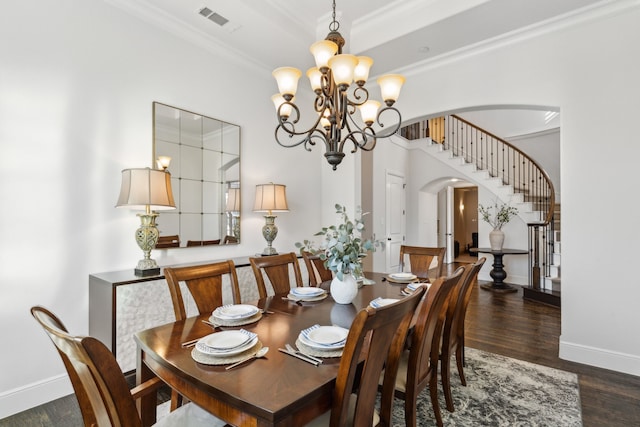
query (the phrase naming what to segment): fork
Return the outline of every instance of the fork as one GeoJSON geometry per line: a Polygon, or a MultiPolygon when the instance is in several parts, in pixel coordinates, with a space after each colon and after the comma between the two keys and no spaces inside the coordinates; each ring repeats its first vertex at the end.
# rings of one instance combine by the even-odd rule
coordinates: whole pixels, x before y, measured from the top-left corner
{"type": "Polygon", "coordinates": [[[287,343],[285,346],[287,350],[293,353],[295,353],[302,357],[306,358],[318,363],[318,364],[322,364],[323,360],[313,356],[307,354],[302,352],[298,349],[294,347],[287,343]]]}

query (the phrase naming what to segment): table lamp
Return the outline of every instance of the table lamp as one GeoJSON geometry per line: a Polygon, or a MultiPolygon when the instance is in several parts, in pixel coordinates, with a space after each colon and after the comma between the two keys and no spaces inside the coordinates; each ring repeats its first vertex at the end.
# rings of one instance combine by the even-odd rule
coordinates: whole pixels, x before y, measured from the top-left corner
{"type": "Polygon", "coordinates": [[[261,184],[256,186],[255,202],[253,211],[258,212],[266,212],[265,219],[265,224],[262,229],[263,236],[267,242],[267,246],[261,255],[263,256],[276,255],[278,254],[276,250],[272,245],[273,240],[276,238],[278,231],[275,221],[276,216],[271,213],[276,212],[288,212],[288,208],[286,196],[286,185],[278,184],[268,183],[270,184],[261,184]]]}
{"type": "Polygon", "coordinates": [[[240,214],[240,188],[229,188],[227,192],[227,197],[225,210],[229,216],[230,232],[234,237],[239,237],[240,232],[239,227],[239,223],[238,218],[240,214]]]}
{"type": "Polygon", "coordinates": [[[160,274],[160,269],[155,260],[151,259],[150,254],[157,244],[159,234],[155,224],[155,220],[158,214],[152,211],[175,209],[175,203],[173,197],[171,185],[171,174],[165,170],[158,170],[147,168],[134,168],[122,170],[122,181],[120,194],[116,207],[128,207],[134,210],[144,210],[144,213],[137,214],[141,221],[141,226],[136,231],[135,237],[138,245],[144,253],[144,258],[139,261],[134,271],[136,276],[148,276],[160,274]]]}

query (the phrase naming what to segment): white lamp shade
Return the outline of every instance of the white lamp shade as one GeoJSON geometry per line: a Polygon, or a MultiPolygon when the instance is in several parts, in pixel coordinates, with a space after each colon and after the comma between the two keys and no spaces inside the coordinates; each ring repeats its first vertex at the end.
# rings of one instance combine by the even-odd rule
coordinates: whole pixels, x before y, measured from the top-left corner
{"type": "Polygon", "coordinates": [[[334,81],[338,85],[350,85],[353,80],[354,70],[358,62],[357,58],[353,55],[349,54],[340,54],[332,57],[329,61],[329,66],[331,69],[334,81]]]}
{"type": "Polygon", "coordinates": [[[278,184],[269,183],[269,184],[256,185],[256,191],[254,207],[253,211],[260,212],[284,212],[289,211],[286,196],[286,185],[278,184]]]}
{"type": "Polygon", "coordinates": [[[298,81],[301,76],[301,71],[296,68],[292,67],[279,67],[271,73],[276,80],[278,85],[279,91],[282,96],[288,95],[292,97],[294,96],[297,90],[298,81]]]}
{"type": "MultiPolygon", "coordinates": [[[[277,113],[279,110],[279,115],[282,117],[288,118],[291,114],[293,107],[289,104],[283,105],[280,110],[280,105],[285,104],[285,99],[279,94],[274,94],[271,98],[274,104],[277,113]]],[[[291,103],[296,99],[292,98],[291,103]]]]}
{"type": "Polygon", "coordinates": [[[380,107],[380,102],[373,100],[369,100],[359,107],[359,108],[363,122],[370,124],[374,122],[377,116],[378,110],[380,107]]]}
{"type": "Polygon", "coordinates": [[[175,209],[175,203],[173,197],[171,185],[171,176],[169,172],[147,168],[136,168],[122,170],[122,181],[120,194],[116,207],[128,207],[132,209],[146,210],[148,206],[152,210],[166,210],[175,209]]]}
{"type": "Polygon", "coordinates": [[[227,193],[226,208],[225,210],[228,212],[240,212],[240,188],[229,188],[227,193]]]}
{"type": "Polygon", "coordinates": [[[321,82],[322,74],[318,68],[316,67],[315,67],[308,69],[306,74],[309,79],[312,89],[315,92],[320,90],[321,88],[321,82]]]}
{"type": "Polygon", "coordinates": [[[354,75],[353,80],[356,82],[362,82],[366,83],[368,78],[370,69],[374,61],[369,57],[364,56],[360,56],[356,58],[358,59],[358,63],[354,70],[354,75]]]}
{"type": "Polygon", "coordinates": [[[332,41],[326,40],[321,40],[311,45],[310,50],[314,57],[317,68],[320,69],[327,68],[329,60],[335,55],[338,50],[338,45],[332,41]]]}
{"type": "Polygon", "coordinates": [[[395,74],[390,74],[388,75],[384,75],[378,78],[377,82],[380,86],[382,98],[385,102],[390,100],[394,102],[398,99],[401,88],[405,81],[405,77],[401,75],[395,74]]]}

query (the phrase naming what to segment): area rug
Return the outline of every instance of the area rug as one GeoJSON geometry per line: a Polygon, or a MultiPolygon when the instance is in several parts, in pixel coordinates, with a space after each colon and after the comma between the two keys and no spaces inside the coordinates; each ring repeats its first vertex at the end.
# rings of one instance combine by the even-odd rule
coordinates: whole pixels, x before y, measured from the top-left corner
{"type": "MultiPolygon", "coordinates": [[[[452,357],[452,392],[454,399],[455,412],[451,413],[446,409],[444,397],[440,383],[438,391],[444,426],[502,426],[506,427],[523,426],[582,426],[578,382],[576,374],[469,348],[466,348],[466,360],[465,375],[467,386],[462,386],[452,357]]],[[[431,405],[428,388],[420,394],[417,404],[417,426],[436,426],[431,405]]],[[[393,412],[393,426],[405,426],[403,400],[396,399],[393,412]]]]}

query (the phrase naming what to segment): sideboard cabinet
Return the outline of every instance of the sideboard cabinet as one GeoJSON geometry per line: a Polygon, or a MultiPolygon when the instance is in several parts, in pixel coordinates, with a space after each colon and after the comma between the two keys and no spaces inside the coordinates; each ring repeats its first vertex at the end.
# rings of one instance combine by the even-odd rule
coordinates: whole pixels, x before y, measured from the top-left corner
{"type": "MultiPolygon", "coordinates": [[[[158,276],[139,277],[135,276],[132,269],[128,270],[91,274],[89,278],[89,334],[101,340],[114,354],[123,372],[134,371],[136,364],[136,346],[132,335],[138,331],[170,322],[175,320],[170,296],[162,268],[158,276]]],[[[242,301],[253,301],[259,298],[256,282],[248,258],[233,258],[236,267],[242,301]]],[[[188,315],[195,315],[198,311],[187,289],[183,289],[188,315]]],[[[223,303],[232,303],[232,296],[225,276],[223,283],[223,303]]],[[[303,260],[299,258],[300,267],[304,283],[308,283],[308,274],[303,260]]]]}

